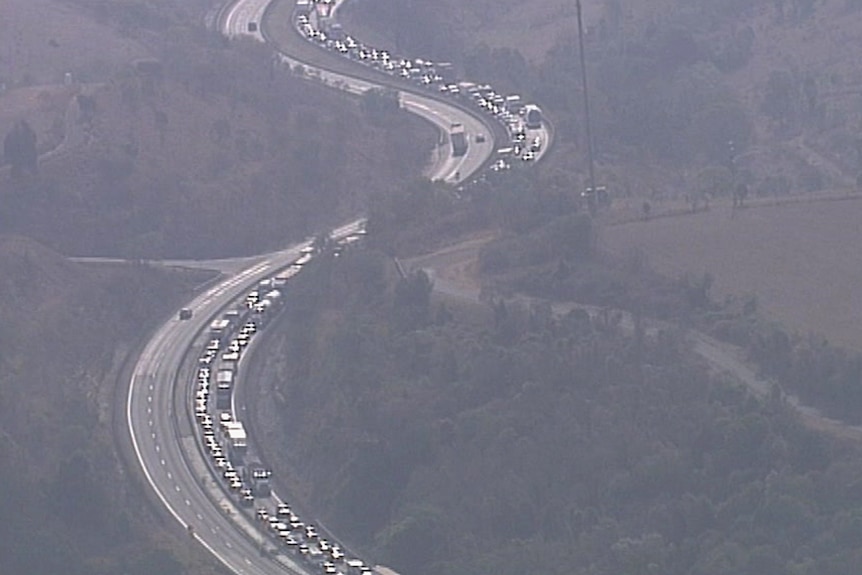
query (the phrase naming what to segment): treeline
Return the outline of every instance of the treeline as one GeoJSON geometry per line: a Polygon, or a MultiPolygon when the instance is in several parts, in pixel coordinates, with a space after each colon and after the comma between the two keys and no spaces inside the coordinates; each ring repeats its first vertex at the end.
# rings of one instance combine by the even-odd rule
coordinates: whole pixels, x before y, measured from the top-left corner
{"type": "Polygon", "coordinates": [[[803,403],[818,408],[829,416],[853,424],[862,423],[862,355],[836,346],[820,335],[794,333],[779,325],[766,321],[756,314],[756,297],[732,298],[721,306],[714,304],[703,319],[703,325],[715,335],[745,349],[749,359],[758,365],[763,377],[776,383],[783,389],[799,397],[803,403]]]}
{"type": "Polygon", "coordinates": [[[700,276],[684,275],[678,278],[662,277],[650,268],[646,254],[636,251],[619,257],[602,252],[597,245],[595,223],[584,213],[573,212],[552,218],[521,233],[502,233],[480,251],[479,262],[485,292],[492,294],[522,293],[557,301],[571,301],[624,310],[634,314],[677,322],[683,326],[702,330],[742,348],[764,378],[776,382],[781,389],[798,396],[804,403],[823,410],[829,416],[854,424],[862,422],[862,356],[834,345],[821,335],[793,333],[758,314],[757,297],[740,295],[719,300],[710,293],[714,278],[707,273],[700,276]]]}
{"type": "Polygon", "coordinates": [[[435,297],[422,271],[400,278],[388,258],[375,251],[359,250],[323,261],[298,278],[280,336],[265,353],[266,405],[281,413],[280,441],[268,444],[299,504],[313,508],[322,521],[386,565],[420,575],[444,571],[464,574],[536,572],[594,574],[629,572],[808,575],[851,573],[860,559],[856,536],[862,513],[862,492],[858,488],[860,452],[832,443],[804,427],[777,395],[759,403],[742,388],[708,374],[690,354],[681,334],[672,329],[652,333],[620,323],[614,313],[592,316],[575,308],[562,313],[545,304],[525,305],[495,297],[483,304],[435,297]]]}

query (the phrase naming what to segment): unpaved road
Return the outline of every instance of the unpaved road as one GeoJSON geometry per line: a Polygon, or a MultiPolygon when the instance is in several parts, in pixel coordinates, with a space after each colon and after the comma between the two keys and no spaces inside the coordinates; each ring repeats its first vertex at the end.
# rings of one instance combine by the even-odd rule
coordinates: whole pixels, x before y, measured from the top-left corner
{"type": "MultiPolygon", "coordinates": [[[[479,235],[433,253],[401,261],[401,265],[407,270],[423,269],[434,282],[434,291],[441,295],[476,304],[484,305],[480,299],[481,289],[477,271],[478,253],[482,246],[495,236],[491,233],[479,235]]],[[[700,357],[714,373],[723,375],[746,386],[755,396],[764,397],[772,390],[771,383],[759,377],[755,368],[746,363],[741,349],[694,330],[689,330],[687,336],[693,352],[700,357]]],[[[802,404],[796,396],[781,393],[784,401],[796,408],[806,426],[839,438],[862,442],[862,426],[855,426],[827,417],[811,406],[802,404]]],[[[592,318],[605,311],[599,307],[571,302],[556,302],[550,305],[554,315],[563,315],[575,309],[585,310],[592,318]]],[[[612,311],[619,319],[621,326],[628,331],[634,331],[634,320],[628,312],[612,311]]],[[[527,304],[542,301],[522,295],[516,295],[506,300],[527,304]]],[[[657,322],[647,321],[646,334],[657,332],[662,326],[657,322]]]]}

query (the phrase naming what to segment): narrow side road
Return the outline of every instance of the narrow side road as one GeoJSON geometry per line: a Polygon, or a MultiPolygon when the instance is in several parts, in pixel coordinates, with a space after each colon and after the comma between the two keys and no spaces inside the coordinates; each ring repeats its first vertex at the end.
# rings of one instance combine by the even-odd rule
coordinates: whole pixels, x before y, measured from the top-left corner
{"type": "MultiPolygon", "coordinates": [[[[477,237],[430,254],[401,261],[406,270],[422,269],[429,275],[438,294],[479,305],[484,305],[475,268],[480,248],[494,236],[489,234],[477,237]]],[[[757,370],[745,361],[742,350],[731,344],[722,342],[706,334],[693,330],[688,330],[685,335],[690,343],[692,352],[699,356],[714,373],[723,375],[745,386],[756,396],[762,398],[772,392],[772,383],[758,376],[757,370]]],[[[803,421],[808,427],[842,439],[862,442],[862,426],[850,424],[828,417],[815,408],[802,403],[796,396],[782,392],[781,398],[797,410],[803,421]]],[[[553,302],[550,307],[555,315],[563,315],[577,309],[585,311],[593,318],[604,311],[601,307],[571,302],[553,302]]],[[[628,331],[634,332],[634,321],[629,313],[619,310],[612,310],[620,319],[620,325],[628,331]]],[[[539,299],[517,294],[503,299],[526,304],[543,302],[539,299]]],[[[647,321],[647,333],[654,333],[663,327],[671,327],[647,321]]]]}

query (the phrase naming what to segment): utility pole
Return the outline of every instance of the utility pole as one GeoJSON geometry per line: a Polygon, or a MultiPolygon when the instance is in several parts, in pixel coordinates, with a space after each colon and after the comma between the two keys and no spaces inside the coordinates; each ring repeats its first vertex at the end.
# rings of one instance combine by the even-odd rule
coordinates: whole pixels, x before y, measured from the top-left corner
{"type": "Polygon", "coordinates": [[[595,179],[593,147],[588,88],[583,35],[583,28],[581,2],[580,0],[576,0],[576,7],[578,27],[578,36],[579,52],[583,90],[585,121],[585,127],[587,143],[589,186],[588,203],[589,201],[591,211],[595,210],[598,198],[595,179]]]}

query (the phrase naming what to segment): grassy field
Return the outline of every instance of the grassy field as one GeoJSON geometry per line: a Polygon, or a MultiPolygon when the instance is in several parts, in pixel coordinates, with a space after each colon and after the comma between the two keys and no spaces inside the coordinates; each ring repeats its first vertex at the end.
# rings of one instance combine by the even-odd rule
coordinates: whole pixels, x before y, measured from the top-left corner
{"type": "Polygon", "coordinates": [[[729,208],[715,207],[710,212],[607,227],[601,231],[600,245],[604,249],[621,255],[640,249],[654,268],[671,276],[709,272],[715,277],[713,296],[756,294],[760,311],[802,334],[812,332],[824,335],[834,343],[862,352],[862,299],[859,294],[862,278],[862,200],[849,199],[749,208],[739,211],[732,218],[729,208]]]}
{"type": "Polygon", "coordinates": [[[131,34],[122,34],[105,22],[99,22],[76,6],[55,0],[3,0],[0,4],[0,83],[6,83],[8,88],[24,85],[40,85],[62,83],[65,73],[70,72],[77,79],[86,82],[100,79],[133,59],[147,55],[146,48],[131,34]]]}

